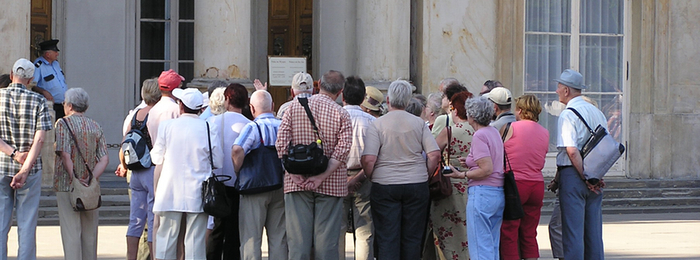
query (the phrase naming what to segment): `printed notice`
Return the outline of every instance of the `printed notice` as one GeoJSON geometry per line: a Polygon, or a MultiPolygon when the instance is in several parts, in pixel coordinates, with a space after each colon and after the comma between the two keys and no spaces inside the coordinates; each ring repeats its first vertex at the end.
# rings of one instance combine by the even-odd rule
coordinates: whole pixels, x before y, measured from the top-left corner
{"type": "Polygon", "coordinates": [[[268,56],[269,74],[269,84],[272,86],[290,86],[292,81],[293,76],[297,73],[302,72],[306,72],[306,57],[290,57],[268,56]]]}

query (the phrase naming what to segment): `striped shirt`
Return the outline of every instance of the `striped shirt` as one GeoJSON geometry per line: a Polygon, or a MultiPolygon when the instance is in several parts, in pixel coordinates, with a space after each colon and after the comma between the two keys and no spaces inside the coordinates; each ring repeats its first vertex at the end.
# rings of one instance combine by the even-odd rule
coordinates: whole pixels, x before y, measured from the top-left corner
{"type": "Polygon", "coordinates": [[[275,118],[272,113],[264,113],[255,118],[253,123],[251,122],[244,126],[239,135],[234,142],[233,145],[241,146],[246,154],[247,154],[253,149],[260,147],[261,143],[261,137],[259,136],[258,127],[260,128],[260,132],[263,136],[262,138],[266,146],[267,145],[274,145],[277,139],[277,135],[281,120],[275,118]]]}
{"type": "MultiPolygon", "coordinates": [[[[21,152],[28,152],[31,147],[35,133],[40,130],[48,131],[52,129],[52,122],[50,113],[44,97],[39,94],[26,89],[24,85],[17,83],[13,83],[4,89],[0,89],[0,138],[8,144],[21,152]]],[[[4,153],[0,153],[0,170],[3,176],[12,176],[18,172],[22,165],[4,153]]],[[[38,157],[34,165],[28,174],[32,175],[41,170],[41,157],[38,157]]]]}
{"type": "MultiPolygon", "coordinates": [[[[71,159],[74,171],[80,179],[87,180],[89,176],[89,172],[86,168],[86,162],[92,171],[102,157],[107,156],[107,150],[105,138],[102,130],[99,124],[95,121],[82,115],[71,115],[57,121],[55,134],[56,138],[55,149],[70,154],[71,159]],[[67,127],[68,124],[75,137],[83,157],[76,151],[75,142],[67,127]]],[[[55,174],[53,179],[54,185],[54,191],[61,192],[66,192],[70,190],[71,183],[72,179],[65,168],[61,156],[55,156],[55,174]]]]}
{"type": "MultiPolygon", "coordinates": [[[[347,196],[347,168],[346,164],[352,143],[352,125],[349,113],[327,95],[319,94],[308,98],[308,104],[318,127],[325,156],[338,161],[342,164],[326,179],[313,192],[330,196],[341,197],[347,196]]],[[[279,159],[285,154],[289,145],[303,144],[307,145],[318,140],[303,106],[298,102],[292,102],[285,114],[279,128],[278,137],[276,144],[279,159]]],[[[306,190],[292,182],[291,176],[286,173],[284,183],[284,192],[287,193],[306,190]]]]}

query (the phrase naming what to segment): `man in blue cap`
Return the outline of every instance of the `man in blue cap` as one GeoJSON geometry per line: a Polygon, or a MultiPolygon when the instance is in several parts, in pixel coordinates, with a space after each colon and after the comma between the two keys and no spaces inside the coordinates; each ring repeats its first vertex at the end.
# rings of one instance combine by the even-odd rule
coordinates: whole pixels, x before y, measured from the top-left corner
{"type": "Polygon", "coordinates": [[[596,125],[607,126],[607,121],[603,113],[597,108],[584,100],[581,95],[581,91],[585,88],[582,75],[578,72],[567,68],[561,75],[559,79],[555,79],[558,83],[556,92],[560,101],[568,107],[559,115],[557,142],[558,153],[556,158],[557,172],[554,183],[560,190],[559,195],[562,218],[562,240],[564,251],[564,258],[568,260],[599,259],[604,259],[604,253],[602,237],[602,192],[603,182],[590,183],[583,177],[583,161],[580,150],[591,135],[585,124],[570,108],[575,109],[589,125],[596,126],[596,125]]]}
{"type": "Polygon", "coordinates": [[[57,60],[59,54],[59,50],[57,46],[59,40],[53,39],[39,43],[39,48],[42,56],[35,60],[34,64],[36,68],[34,74],[34,81],[36,82],[37,92],[41,93],[47,100],[54,102],[53,108],[54,108],[56,115],[56,120],[63,117],[64,115],[63,105],[64,97],[67,87],[64,74],[57,60]]]}

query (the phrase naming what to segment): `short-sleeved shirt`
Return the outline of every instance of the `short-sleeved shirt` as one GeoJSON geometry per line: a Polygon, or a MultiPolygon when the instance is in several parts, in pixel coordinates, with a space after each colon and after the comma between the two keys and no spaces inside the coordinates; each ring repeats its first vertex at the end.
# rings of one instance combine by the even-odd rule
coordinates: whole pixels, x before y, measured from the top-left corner
{"type": "Polygon", "coordinates": [[[372,174],[372,182],[384,185],[421,183],[428,181],[428,171],[423,153],[428,153],[439,150],[437,143],[423,120],[403,110],[393,110],[374,121],[373,126],[367,130],[365,138],[365,148],[362,155],[374,155],[378,157],[372,174]]]}
{"type": "Polygon", "coordinates": [[[479,168],[476,162],[478,160],[486,157],[490,157],[493,167],[492,173],[485,179],[479,180],[469,179],[468,184],[469,187],[482,185],[484,186],[503,187],[503,143],[498,130],[493,127],[483,127],[475,132],[473,136],[471,150],[466,160],[466,164],[470,170],[475,170],[479,168]]]}
{"type": "Polygon", "coordinates": [[[516,117],[515,116],[512,112],[508,111],[503,113],[502,113],[495,118],[497,119],[490,123],[490,126],[492,126],[499,130],[508,123],[510,122],[514,122],[516,121],[516,117]]]}
{"type": "Polygon", "coordinates": [[[308,98],[312,96],[312,94],[308,93],[301,93],[297,95],[296,95],[293,100],[283,103],[278,109],[277,114],[277,118],[281,119],[288,108],[293,102],[297,102],[297,98],[308,98]]]}
{"type": "Polygon", "coordinates": [[[558,152],[556,159],[557,166],[568,166],[572,165],[570,160],[566,151],[566,147],[575,147],[580,150],[590,136],[589,130],[573,111],[567,109],[570,107],[576,109],[582,116],[593,130],[599,125],[607,128],[607,121],[604,115],[599,109],[587,102],[580,96],[570,100],[567,104],[567,108],[559,115],[558,124],[557,146],[558,152]]]}
{"type": "Polygon", "coordinates": [[[58,61],[54,61],[50,63],[43,57],[39,57],[34,63],[36,67],[33,80],[36,82],[37,86],[49,92],[53,97],[55,104],[63,103],[65,98],[65,93],[67,90],[67,85],[65,80],[64,73],[60,66],[58,61]]]}
{"type": "MultiPolygon", "coordinates": [[[[18,83],[13,83],[4,89],[0,89],[0,138],[9,145],[21,152],[28,152],[31,148],[36,131],[41,130],[47,131],[52,129],[52,122],[48,107],[46,103],[46,99],[38,93],[30,91],[23,85],[18,83]]],[[[22,165],[4,153],[0,153],[0,171],[3,176],[12,176],[18,172],[22,165]]],[[[41,157],[38,157],[33,167],[29,172],[31,176],[42,169],[41,157]]]]}
{"type": "Polygon", "coordinates": [[[264,113],[255,118],[253,123],[251,122],[244,126],[239,135],[234,142],[233,145],[241,146],[245,153],[248,154],[251,150],[259,147],[262,145],[261,140],[263,140],[265,145],[274,145],[277,139],[277,135],[281,122],[282,121],[274,117],[273,113],[264,113]],[[259,127],[260,132],[257,131],[259,127]],[[260,136],[262,133],[262,139],[260,136]]]}
{"type": "MultiPolygon", "coordinates": [[[[522,120],[511,123],[512,134],[511,138],[506,141],[504,145],[510,164],[513,168],[514,176],[517,181],[544,181],[542,172],[545,162],[545,158],[548,151],[549,143],[549,132],[542,126],[536,122],[529,120],[522,120]]],[[[509,169],[507,163],[506,168],[509,169]]]]}
{"type": "MultiPolygon", "coordinates": [[[[436,138],[437,138],[442,131],[446,126],[446,122],[448,119],[448,115],[439,115],[435,120],[432,127],[431,132],[435,139],[436,138]]],[[[454,121],[449,118],[449,125],[451,126],[455,126],[455,125],[454,121]]]]}
{"type": "MultiPolygon", "coordinates": [[[[350,116],[346,111],[327,95],[323,94],[317,94],[308,98],[308,104],[319,130],[325,155],[342,163],[328,178],[324,180],[318,188],[311,191],[329,196],[342,197],[347,196],[347,171],[346,164],[352,143],[352,128],[350,116]]],[[[276,145],[279,159],[285,154],[291,141],[292,145],[301,144],[307,145],[318,140],[304,108],[299,102],[291,102],[291,104],[284,114],[280,125],[276,145]]],[[[290,175],[285,173],[284,192],[307,191],[293,183],[290,175]]]]}
{"type": "MultiPolygon", "coordinates": [[[[69,154],[73,163],[74,173],[76,173],[81,180],[88,180],[89,174],[86,164],[92,170],[102,157],[107,155],[107,150],[105,138],[102,130],[99,124],[90,118],[80,115],[71,115],[57,121],[55,134],[56,136],[56,152],[61,151],[69,154]],[[79,148],[77,148],[73,138],[67,127],[74,133],[79,148]],[[75,150],[79,149],[83,157],[75,150]]],[[[66,192],[70,190],[71,182],[72,178],[64,166],[61,156],[56,156],[55,160],[54,191],[61,192],[66,192]]]]}
{"type": "Polygon", "coordinates": [[[180,110],[179,106],[176,101],[172,98],[163,96],[153,107],[149,112],[149,118],[147,123],[147,127],[151,130],[149,134],[154,143],[157,138],[160,123],[166,120],[177,118],[180,116],[180,110]]]}
{"type": "Polygon", "coordinates": [[[348,158],[347,168],[350,170],[358,170],[362,168],[360,161],[365,145],[364,136],[367,130],[375,120],[376,118],[368,113],[364,112],[360,106],[354,105],[346,105],[344,107],[349,114],[352,122],[353,135],[352,146],[348,158]]]}
{"type": "Polygon", "coordinates": [[[222,137],[219,142],[225,159],[223,162],[223,167],[219,169],[215,169],[214,174],[221,175],[231,176],[230,180],[224,182],[225,186],[234,187],[237,178],[231,158],[231,154],[234,142],[238,137],[244,127],[251,121],[241,114],[240,113],[228,111],[222,114],[210,117],[205,121],[209,122],[210,131],[218,133],[218,135],[222,137]]]}

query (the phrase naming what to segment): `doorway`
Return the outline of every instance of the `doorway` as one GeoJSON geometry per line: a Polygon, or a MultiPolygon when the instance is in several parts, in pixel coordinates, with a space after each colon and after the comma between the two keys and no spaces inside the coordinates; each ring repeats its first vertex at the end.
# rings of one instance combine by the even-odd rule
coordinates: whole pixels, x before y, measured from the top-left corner
{"type": "Polygon", "coordinates": [[[30,37],[30,53],[31,61],[35,61],[40,56],[38,43],[51,39],[51,30],[52,8],[52,0],[31,0],[30,37]]]}
{"type": "MultiPolygon", "coordinates": [[[[271,56],[282,56],[307,57],[307,73],[312,74],[312,44],[313,40],[312,35],[312,18],[313,0],[270,0],[268,12],[268,45],[267,53],[271,56]]],[[[269,88],[270,94],[272,95],[276,111],[282,103],[288,101],[291,96],[290,91],[290,86],[276,86],[269,88]]]]}

